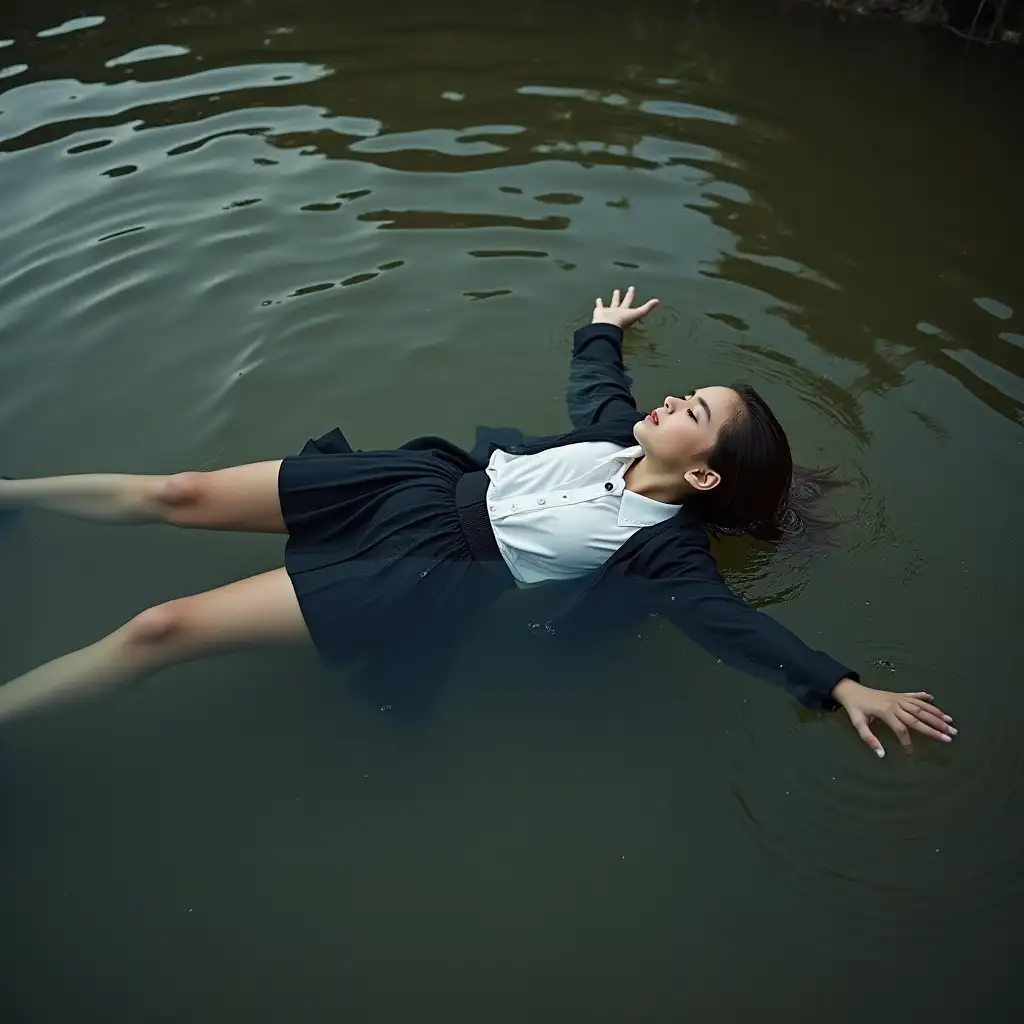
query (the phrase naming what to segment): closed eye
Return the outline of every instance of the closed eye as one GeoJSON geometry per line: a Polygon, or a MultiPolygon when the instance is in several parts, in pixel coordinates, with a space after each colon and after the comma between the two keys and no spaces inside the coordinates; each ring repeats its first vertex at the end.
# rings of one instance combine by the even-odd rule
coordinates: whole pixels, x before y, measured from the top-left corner
{"type": "Polygon", "coordinates": [[[688,409],[688,414],[695,423],[699,422],[697,417],[692,409],[688,409]]]}

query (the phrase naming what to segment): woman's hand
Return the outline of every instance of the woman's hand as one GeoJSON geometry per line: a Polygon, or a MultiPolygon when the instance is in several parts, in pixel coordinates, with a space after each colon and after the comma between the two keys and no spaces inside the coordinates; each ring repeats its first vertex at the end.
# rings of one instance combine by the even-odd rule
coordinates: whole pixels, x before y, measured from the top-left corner
{"type": "Polygon", "coordinates": [[[621,301],[619,289],[615,289],[609,306],[605,307],[600,296],[596,301],[592,319],[592,323],[602,323],[611,324],[623,329],[631,326],[646,316],[660,302],[656,298],[649,300],[641,306],[635,308],[631,307],[635,296],[635,288],[630,285],[621,301]]]}
{"type": "Polygon", "coordinates": [[[833,689],[832,696],[846,711],[854,727],[864,742],[880,757],[885,757],[884,747],[870,729],[871,723],[877,719],[885,722],[896,735],[907,753],[912,753],[910,730],[914,730],[932,738],[949,743],[958,732],[952,725],[952,718],[934,706],[932,695],[923,692],[897,693],[869,688],[851,679],[843,679],[833,689]]]}

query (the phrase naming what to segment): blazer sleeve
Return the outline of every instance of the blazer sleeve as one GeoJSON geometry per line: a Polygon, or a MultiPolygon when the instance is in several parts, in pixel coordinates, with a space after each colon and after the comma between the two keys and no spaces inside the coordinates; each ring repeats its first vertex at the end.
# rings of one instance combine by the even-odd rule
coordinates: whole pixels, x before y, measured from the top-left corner
{"type": "Polygon", "coordinates": [[[656,578],[649,580],[657,595],[657,609],[702,647],[724,662],[748,674],[782,687],[805,706],[813,710],[833,710],[838,706],[831,696],[832,688],[843,678],[860,679],[856,672],[823,652],[812,649],[772,617],[754,608],[734,594],[722,580],[710,551],[706,536],[695,533],[694,537],[674,538],[672,558],[658,559],[662,564],[656,578]]]}
{"type": "Polygon", "coordinates": [[[575,331],[567,395],[568,412],[573,426],[577,429],[615,420],[637,419],[637,408],[631,392],[631,380],[625,369],[622,358],[623,331],[614,325],[593,324],[575,331]]]}

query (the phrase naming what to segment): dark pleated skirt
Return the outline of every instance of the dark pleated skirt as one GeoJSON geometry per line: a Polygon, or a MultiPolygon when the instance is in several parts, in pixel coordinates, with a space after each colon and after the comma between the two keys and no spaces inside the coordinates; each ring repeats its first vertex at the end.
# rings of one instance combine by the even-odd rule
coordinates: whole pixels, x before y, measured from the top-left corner
{"type": "Polygon", "coordinates": [[[284,561],[313,641],[322,658],[332,663],[358,656],[371,646],[431,643],[458,635],[474,612],[514,582],[504,563],[474,562],[455,505],[455,488],[463,474],[479,469],[464,451],[440,439],[421,439],[397,450],[354,452],[340,430],[336,430],[307,443],[299,454],[284,459],[279,473],[279,497],[289,535],[284,561]]]}

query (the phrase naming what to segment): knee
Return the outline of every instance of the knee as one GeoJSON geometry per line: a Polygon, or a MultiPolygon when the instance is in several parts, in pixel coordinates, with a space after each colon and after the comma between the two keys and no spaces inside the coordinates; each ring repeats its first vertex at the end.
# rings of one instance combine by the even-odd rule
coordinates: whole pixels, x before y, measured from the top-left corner
{"type": "Polygon", "coordinates": [[[130,649],[141,651],[171,646],[185,637],[188,632],[188,616],[183,601],[172,601],[146,610],[137,615],[124,626],[122,632],[125,645],[130,649]]]}
{"type": "Polygon", "coordinates": [[[202,501],[205,490],[206,474],[199,472],[183,472],[166,478],[159,484],[156,496],[163,518],[171,524],[186,519],[190,510],[194,508],[202,501]]]}

